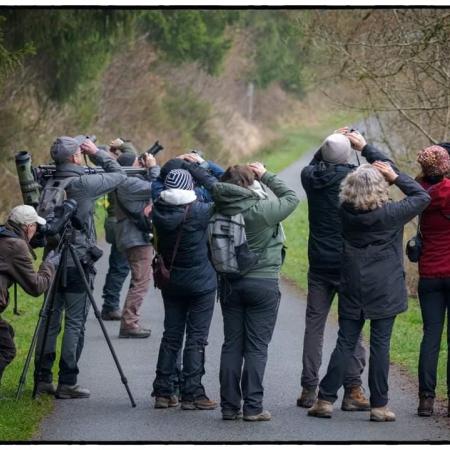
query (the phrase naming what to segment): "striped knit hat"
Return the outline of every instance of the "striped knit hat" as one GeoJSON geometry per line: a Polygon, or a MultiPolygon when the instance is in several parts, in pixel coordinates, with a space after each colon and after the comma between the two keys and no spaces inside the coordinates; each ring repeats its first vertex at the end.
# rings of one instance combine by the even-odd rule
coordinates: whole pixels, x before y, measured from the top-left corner
{"type": "Polygon", "coordinates": [[[192,190],[194,189],[194,183],[191,174],[187,170],[181,169],[172,169],[167,175],[164,182],[165,187],[169,189],[173,189],[192,190]]]}

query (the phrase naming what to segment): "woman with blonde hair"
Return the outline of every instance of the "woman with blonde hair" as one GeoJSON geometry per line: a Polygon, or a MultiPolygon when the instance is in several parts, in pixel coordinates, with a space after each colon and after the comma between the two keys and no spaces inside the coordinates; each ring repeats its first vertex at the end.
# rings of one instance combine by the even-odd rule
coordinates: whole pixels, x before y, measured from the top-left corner
{"type": "Polygon", "coordinates": [[[310,416],[326,418],[331,417],[338,390],[342,386],[346,369],[354,351],[360,333],[366,320],[370,320],[370,357],[369,364],[370,420],[380,422],[395,420],[395,414],[387,408],[388,396],[389,351],[391,335],[396,315],[407,310],[407,297],[403,266],[403,226],[423,210],[431,198],[420,185],[406,174],[397,174],[390,164],[377,161],[370,165],[365,163],[345,178],[342,184],[340,193],[342,226],[344,244],[341,265],[342,269],[339,297],[339,329],[337,342],[329,363],[327,373],[320,383],[318,399],[308,412],[310,416]],[[389,200],[389,184],[395,184],[406,196],[402,201],[394,202],[389,200]]]}
{"type": "MultiPolygon", "coordinates": [[[[441,144],[428,147],[419,152],[417,159],[422,169],[423,176],[419,180],[420,184],[427,190],[431,197],[431,202],[421,215],[420,222],[420,229],[423,243],[419,263],[419,280],[418,291],[423,323],[423,337],[420,349],[419,364],[419,397],[418,416],[431,416],[433,412],[437,375],[437,369],[442,333],[447,311],[447,321],[450,307],[450,180],[446,177],[450,170],[450,157],[446,149],[441,144]]],[[[447,381],[448,395],[450,395],[450,364],[447,359],[447,381]]],[[[447,347],[450,341],[450,328],[448,328],[447,347]]],[[[447,413],[450,417],[450,400],[447,413]]]]}

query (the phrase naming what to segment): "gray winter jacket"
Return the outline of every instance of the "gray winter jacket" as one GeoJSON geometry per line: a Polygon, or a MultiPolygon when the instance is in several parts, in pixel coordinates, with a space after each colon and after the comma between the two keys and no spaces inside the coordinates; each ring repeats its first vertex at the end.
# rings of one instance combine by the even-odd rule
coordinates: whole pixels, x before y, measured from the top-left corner
{"type": "MultiPolygon", "coordinates": [[[[101,167],[108,173],[98,174],[85,174],[85,168],[71,163],[58,164],[53,178],[60,178],[73,177],[73,179],[66,188],[67,197],[76,200],[77,206],[76,217],[82,226],[82,230],[75,230],[73,243],[79,257],[82,258],[86,253],[88,248],[96,243],[96,233],[94,220],[95,204],[96,199],[115,189],[128,178],[127,177],[120,165],[106,152],[102,150],[98,150],[96,154],[90,157],[93,163],[101,167]]],[[[75,267],[74,263],[69,257],[68,266],[75,267]]]]}
{"type": "Polygon", "coordinates": [[[116,194],[119,201],[116,205],[116,215],[117,219],[116,232],[116,244],[120,252],[122,252],[129,248],[145,245],[150,245],[149,234],[142,231],[136,226],[130,215],[123,211],[121,206],[125,207],[128,212],[132,214],[139,214],[151,200],[151,192],[152,182],[159,176],[160,166],[154,166],[149,169],[145,178],[139,175],[130,177],[122,184],[118,188],[116,194]]]}

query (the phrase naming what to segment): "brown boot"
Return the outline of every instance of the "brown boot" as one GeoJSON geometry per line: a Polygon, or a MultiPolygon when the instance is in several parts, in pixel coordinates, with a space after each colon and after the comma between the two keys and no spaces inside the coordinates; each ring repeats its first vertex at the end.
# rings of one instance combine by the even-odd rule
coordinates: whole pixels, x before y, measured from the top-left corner
{"type": "Polygon", "coordinates": [[[418,409],[417,411],[419,416],[424,417],[430,417],[433,413],[434,402],[434,398],[432,397],[421,395],[419,393],[419,404],[418,409]]]}
{"type": "Polygon", "coordinates": [[[361,386],[349,386],[345,387],[345,391],[341,407],[342,410],[347,411],[370,411],[370,405],[369,400],[365,397],[364,392],[361,386]]]}
{"type": "Polygon", "coordinates": [[[330,402],[321,399],[317,399],[314,404],[308,411],[308,415],[311,416],[322,418],[331,418],[332,416],[333,408],[333,404],[330,402]]]}
{"type": "Polygon", "coordinates": [[[303,388],[300,396],[297,400],[297,406],[300,407],[307,408],[311,408],[316,400],[317,397],[315,388],[303,388]]]}
{"type": "Polygon", "coordinates": [[[396,418],[395,414],[391,411],[390,412],[389,408],[386,406],[382,407],[372,408],[370,410],[370,421],[381,422],[392,422],[396,420],[396,418]]]}
{"type": "Polygon", "coordinates": [[[211,410],[217,408],[218,404],[215,400],[211,400],[205,396],[205,397],[193,400],[194,401],[185,401],[183,400],[181,404],[181,409],[186,410],[211,410]]]}

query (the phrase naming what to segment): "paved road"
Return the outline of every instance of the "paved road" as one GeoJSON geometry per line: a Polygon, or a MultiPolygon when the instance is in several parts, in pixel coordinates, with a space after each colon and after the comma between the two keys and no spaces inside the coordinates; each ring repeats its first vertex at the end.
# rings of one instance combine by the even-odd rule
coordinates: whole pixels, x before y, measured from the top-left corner
{"type": "MultiPolygon", "coordinates": [[[[163,307],[159,292],[151,288],[143,308],[143,325],[152,327],[152,335],[149,340],[118,340],[118,325],[110,322],[105,323],[137,403],[136,409],[131,407],[96,319],[93,315],[88,319],[85,347],[80,364],[79,382],[91,390],[91,399],[57,401],[54,413],[44,421],[37,439],[49,441],[141,441],[163,442],[198,441],[220,442],[293,441],[450,441],[450,419],[442,417],[423,419],[415,415],[416,395],[409,382],[393,367],[390,379],[390,405],[397,415],[397,422],[380,424],[370,422],[366,412],[347,413],[339,409],[341,398],[336,404],[336,410],[331,421],[307,417],[306,410],[294,406],[299,390],[301,352],[304,327],[305,302],[302,295],[287,282],[281,282],[282,298],[277,325],[270,348],[265,380],[265,407],[271,411],[273,418],[271,422],[255,423],[221,421],[220,411],[183,411],[179,409],[155,410],[150,395],[160,340],[162,335],[163,307]]],[[[218,371],[220,350],[223,336],[220,307],[216,304],[206,356],[206,374],[204,381],[209,397],[219,399],[218,371]]],[[[330,318],[326,331],[324,349],[325,367],[335,342],[337,331],[336,323],[330,318]]],[[[99,263],[99,274],[96,281],[95,296],[99,305],[107,262],[105,256],[99,263]]],[[[301,161],[281,174],[291,185],[297,188],[299,169],[305,162],[301,161]]]]}

